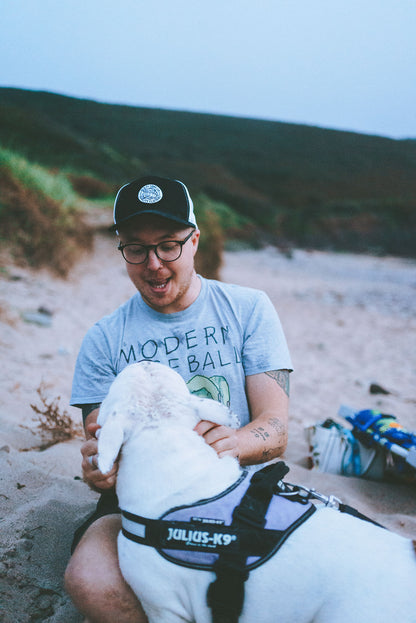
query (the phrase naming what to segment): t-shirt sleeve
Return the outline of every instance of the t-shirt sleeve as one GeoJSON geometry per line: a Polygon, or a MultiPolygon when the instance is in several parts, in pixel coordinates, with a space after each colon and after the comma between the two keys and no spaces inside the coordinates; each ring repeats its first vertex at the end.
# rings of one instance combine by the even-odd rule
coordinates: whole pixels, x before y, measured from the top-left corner
{"type": "Polygon", "coordinates": [[[246,320],[244,337],[243,354],[245,376],[256,374],[270,370],[284,369],[293,370],[292,363],[287,343],[279,317],[275,308],[267,295],[263,292],[259,292],[246,320]]]}
{"type": "Polygon", "coordinates": [[[100,403],[104,399],[108,392],[109,388],[117,373],[113,360],[109,343],[100,325],[96,323],[87,333],[82,343],[76,362],[72,387],[72,392],[70,404],[74,406],[78,406],[91,403],[100,403]]]}

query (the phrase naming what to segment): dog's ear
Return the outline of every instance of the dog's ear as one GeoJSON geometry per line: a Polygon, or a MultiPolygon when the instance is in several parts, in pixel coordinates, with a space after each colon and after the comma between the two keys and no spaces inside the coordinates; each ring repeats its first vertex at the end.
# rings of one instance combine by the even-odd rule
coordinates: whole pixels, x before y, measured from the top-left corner
{"type": "Polygon", "coordinates": [[[217,401],[209,398],[201,398],[196,396],[192,396],[192,403],[195,410],[198,421],[201,420],[207,420],[220,425],[228,426],[234,428],[239,428],[240,424],[240,421],[237,415],[232,412],[228,407],[217,401]]]}
{"type": "Polygon", "coordinates": [[[105,421],[103,427],[99,430],[98,441],[98,466],[100,471],[104,474],[108,473],[111,469],[118,455],[124,440],[124,431],[122,418],[116,416],[116,414],[111,414],[105,421]]]}

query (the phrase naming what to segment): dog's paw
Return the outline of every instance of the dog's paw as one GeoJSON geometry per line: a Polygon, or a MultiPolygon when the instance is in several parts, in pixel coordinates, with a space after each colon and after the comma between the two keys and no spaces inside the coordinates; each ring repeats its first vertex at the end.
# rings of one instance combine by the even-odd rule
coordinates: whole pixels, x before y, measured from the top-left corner
{"type": "Polygon", "coordinates": [[[240,428],[240,421],[238,416],[232,412],[230,408],[217,401],[207,398],[195,398],[195,402],[194,404],[197,416],[199,420],[207,420],[215,423],[233,428],[240,428]]]}

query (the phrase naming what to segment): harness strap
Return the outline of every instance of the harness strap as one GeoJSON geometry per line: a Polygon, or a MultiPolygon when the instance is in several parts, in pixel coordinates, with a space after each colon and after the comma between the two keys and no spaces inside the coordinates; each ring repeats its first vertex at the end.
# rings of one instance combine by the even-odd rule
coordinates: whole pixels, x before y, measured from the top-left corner
{"type": "Polygon", "coordinates": [[[254,534],[252,526],[242,525],[240,530],[234,522],[229,526],[219,525],[212,525],[194,521],[183,521],[156,519],[151,519],[135,515],[122,510],[122,517],[132,523],[129,531],[128,523],[124,521],[122,525],[122,534],[134,542],[154,547],[159,550],[168,549],[192,551],[199,551],[219,554],[235,545],[242,549],[248,556],[265,556],[273,549],[286,534],[287,530],[278,530],[266,529],[254,534]]]}
{"type": "Polygon", "coordinates": [[[283,461],[277,463],[267,466],[255,473],[252,477],[248,488],[240,503],[235,509],[233,513],[233,521],[231,525],[249,525],[258,529],[263,528],[266,522],[265,518],[271,499],[275,492],[276,485],[290,470],[283,461]]]}
{"type": "Polygon", "coordinates": [[[244,582],[249,578],[249,571],[245,565],[246,557],[241,551],[233,553],[231,552],[220,556],[214,564],[214,569],[216,576],[216,580],[209,585],[207,595],[207,602],[212,612],[212,619],[213,623],[238,623],[239,618],[242,611],[244,600],[244,582]]]}
{"type": "MultiPolygon", "coordinates": [[[[209,586],[207,596],[207,602],[212,612],[213,623],[237,623],[243,607],[244,599],[244,583],[250,575],[245,565],[248,554],[247,549],[242,547],[237,548],[233,545],[228,549],[221,552],[213,567],[217,577],[209,586]]],[[[289,469],[282,461],[268,466],[257,472],[252,477],[249,486],[239,505],[234,509],[231,527],[240,530],[250,527],[252,536],[253,530],[263,530],[265,523],[265,517],[277,483],[288,473],[289,469]]]]}

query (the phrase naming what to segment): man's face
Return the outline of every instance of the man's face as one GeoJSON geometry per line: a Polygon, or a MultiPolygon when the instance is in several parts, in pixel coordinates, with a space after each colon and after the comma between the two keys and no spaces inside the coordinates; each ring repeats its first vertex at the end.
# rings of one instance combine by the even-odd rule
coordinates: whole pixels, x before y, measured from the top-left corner
{"type": "MultiPolygon", "coordinates": [[[[127,273],[144,300],[151,308],[163,313],[173,313],[186,308],[196,299],[200,290],[200,283],[194,269],[194,256],[198,247],[199,231],[195,230],[190,239],[183,245],[181,256],[173,262],[164,262],[156,256],[154,249],[149,251],[147,260],[141,264],[130,264],[126,262],[127,273]]],[[[155,215],[146,214],[132,218],[127,224],[120,228],[119,235],[121,244],[136,243],[144,245],[155,245],[168,240],[183,241],[192,230],[155,215]]]]}

